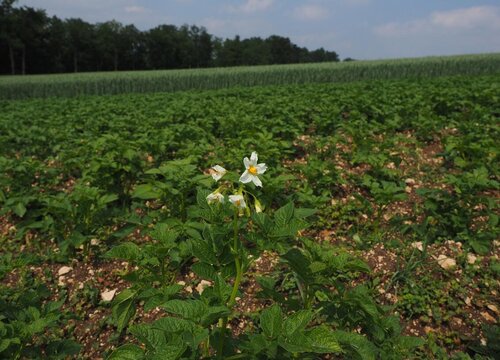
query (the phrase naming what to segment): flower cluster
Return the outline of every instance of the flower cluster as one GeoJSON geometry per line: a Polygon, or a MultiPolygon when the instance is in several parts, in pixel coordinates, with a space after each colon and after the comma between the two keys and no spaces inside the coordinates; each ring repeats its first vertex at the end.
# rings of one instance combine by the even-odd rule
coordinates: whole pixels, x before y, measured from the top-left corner
{"type": "MultiPolygon", "coordinates": [[[[252,182],[256,187],[262,187],[262,182],[259,176],[265,173],[267,169],[266,163],[258,163],[258,156],[255,151],[251,154],[250,158],[246,157],[242,160],[246,170],[240,176],[239,181],[244,184],[252,182]]],[[[228,196],[230,202],[237,208],[241,210],[247,207],[241,186],[237,193],[228,196]]],[[[225,198],[221,191],[222,186],[207,196],[207,201],[209,204],[216,203],[225,203],[225,198]]],[[[213,179],[217,182],[227,173],[226,169],[219,165],[215,165],[209,170],[213,179]]],[[[258,200],[253,195],[255,202],[255,208],[257,212],[262,212],[262,206],[258,200]]]]}

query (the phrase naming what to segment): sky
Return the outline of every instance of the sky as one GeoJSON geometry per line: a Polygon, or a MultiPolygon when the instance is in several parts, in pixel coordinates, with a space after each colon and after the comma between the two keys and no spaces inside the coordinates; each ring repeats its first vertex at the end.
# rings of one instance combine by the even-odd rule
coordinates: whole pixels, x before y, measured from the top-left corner
{"type": "Polygon", "coordinates": [[[161,24],[205,26],[210,34],[223,38],[232,38],[236,35],[246,38],[254,36],[267,37],[274,34],[288,37],[296,44],[312,50],[321,47],[338,53],[340,58],[375,59],[496,52],[500,52],[500,0],[295,0],[76,0],[21,0],[16,4],[45,9],[48,15],[56,15],[61,18],[78,17],[93,23],[115,19],[125,24],[133,24],[141,30],[146,30],[161,24]]]}

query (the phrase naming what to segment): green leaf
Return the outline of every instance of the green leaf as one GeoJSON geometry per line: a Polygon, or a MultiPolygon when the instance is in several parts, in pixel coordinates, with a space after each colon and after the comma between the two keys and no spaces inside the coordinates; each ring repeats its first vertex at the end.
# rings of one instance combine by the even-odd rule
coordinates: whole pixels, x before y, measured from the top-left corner
{"type": "Polygon", "coordinates": [[[308,283],[312,281],[312,274],[310,268],[310,263],[309,259],[305,257],[303,253],[299,249],[293,248],[286,253],[286,254],[281,257],[286,260],[290,267],[292,271],[296,273],[304,282],[308,283]]]}
{"type": "Polygon", "coordinates": [[[223,317],[227,316],[231,314],[231,311],[225,306],[210,306],[206,311],[202,317],[201,321],[200,322],[202,326],[206,327],[214,323],[219,319],[223,317]]]}
{"type": "Polygon", "coordinates": [[[206,263],[202,263],[198,262],[198,263],[193,264],[191,268],[193,272],[199,276],[202,279],[208,280],[215,281],[216,277],[217,277],[217,273],[214,267],[206,263]]]}
{"type": "Polygon", "coordinates": [[[135,313],[136,310],[135,299],[137,292],[130,289],[125,289],[117,295],[113,302],[112,311],[112,315],[117,328],[118,333],[121,333],[135,313]]]}
{"type": "Polygon", "coordinates": [[[13,211],[17,216],[22,217],[24,216],[27,210],[24,204],[20,202],[19,202],[14,206],[13,211]]]}
{"type": "Polygon", "coordinates": [[[179,333],[185,331],[193,331],[196,325],[191,321],[179,318],[171,317],[164,317],[154,322],[151,326],[155,329],[159,329],[168,333],[179,333]]]}
{"type": "Polygon", "coordinates": [[[187,349],[187,345],[183,343],[178,343],[180,344],[174,344],[168,345],[157,351],[156,352],[150,359],[153,360],[167,360],[165,359],[174,360],[179,359],[187,349]]]}
{"type": "Polygon", "coordinates": [[[132,195],[132,197],[142,199],[142,200],[159,199],[161,196],[161,191],[157,188],[155,187],[151,184],[141,184],[136,187],[132,195]]]}
{"type": "Polygon", "coordinates": [[[300,310],[295,313],[286,319],[283,325],[283,329],[284,333],[288,336],[301,331],[305,329],[305,328],[313,318],[313,314],[311,310],[300,310]]]}
{"type": "Polygon", "coordinates": [[[292,219],[294,214],[294,206],[292,202],[290,202],[276,211],[274,215],[274,219],[276,224],[278,227],[282,227],[288,225],[292,219]]]}
{"type": "Polygon", "coordinates": [[[76,342],[72,340],[65,339],[63,340],[56,340],[51,342],[46,346],[45,355],[51,358],[66,358],[71,355],[77,355],[81,349],[81,345],[76,342]]]}
{"type": "Polygon", "coordinates": [[[416,348],[421,346],[425,344],[425,340],[421,338],[410,336],[399,336],[397,340],[397,344],[399,348],[404,352],[402,353],[408,353],[415,349],[416,348]]]}
{"type": "Polygon", "coordinates": [[[139,260],[141,256],[141,248],[133,242],[127,242],[116,246],[111,249],[106,253],[106,257],[110,257],[113,258],[126,260],[131,262],[135,262],[139,260]]]}
{"type": "Polygon", "coordinates": [[[310,345],[309,340],[303,333],[299,332],[295,332],[286,336],[280,336],[278,340],[279,345],[289,352],[291,353],[302,352],[308,352],[312,350],[310,345]]]}
{"type": "Polygon", "coordinates": [[[128,344],[121,346],[111,353],[107,360],[139,360],[144,358],[144,353],[142,349],[138,346],[133,344],[128,344]]]}
{"type": "Polygon", "coordinates": [[[108,194],[101,196],[99,199],[99,203],[102,204],[107,204],[112,202],[118,200],[118,196],[115,194],[108,194]]]}
{"type": "Polygon", "coordinates": [[[480,255],[484,255],[488,253],[491,247],[491,245],[490,241],[486,238],[480,238],[474,237],[469,239],[469,243],[472,248],[476,253],[480,255]]]}
{"type": "Polygon", "coordinates": [[[372,343],[365,337],[361,335],[353,333],[342,331],[334,331],[334,334],[344,350],[348,350],[348,356],[345,358],[354,358],[351,354],[349,357],[349,352],[355,354],[362,360],[375,360],[376,358],[377,350],[376,346],[372,343]]]}
{"type": "Polygon", "coordinates": [[[207,311],[207,305],[199,300],[179,300],[171,300],[161,305],[164,308],[169,312],[183,317],[183,318],[192,320],[197,321],[203,317],[207,311]]]}
{"type": "Polygon", "coordinates": [[[145,344],[148,349],[156,351],[164,348],[167,344],[166,335],[162,330],[152,328],[152,326],[148,324],[132,325],[129,330],[141,343],[145,344]]]}
{"type": "Polygon", "coordinates": [[[306,334],[309,340],[312,348],[315,353],[340,353],[342,350],[338,341],[333,331],[325,326],[320,326],[313,329],[306,334]]]}
{"type": "Polygon", "coordinates": [[[296,208],[294,212],[294,213],[296,217],[304,219],[313,215],[317,213],[318,210],[317,209],[307,208],[296,208]]]}
{"type": "Polygon", "coordinates": [[[265,335],[269,338],[277,338],[281,332],[282,324],[282,312],[280,306],[275,304],[269,308],[263,310],[260,315],[260,325],[265,335]]]}
{"type": "Polygon", "coordinates": [[[209,243],[205,240],[193,240],[193,255],[199,259],[199,260],[208,264],[217,264],[218,260],[217,261],[217,256],[213,250],[213,249],[209,243]]]}

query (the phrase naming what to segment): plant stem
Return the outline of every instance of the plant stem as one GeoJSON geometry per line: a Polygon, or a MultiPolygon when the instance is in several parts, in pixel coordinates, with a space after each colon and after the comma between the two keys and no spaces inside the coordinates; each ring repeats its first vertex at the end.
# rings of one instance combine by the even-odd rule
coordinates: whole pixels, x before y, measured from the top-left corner
{"type": "MultiPolygon", "coordinates": [[[[242,277],[242,266],[240,258],[238,251],[239,247],[238,224],[238,209],[235,212],[233,223],[234,228],[233,237],[233,249],[232,249],[234,256],[236,272],[236,276],[231,294],[227,304],[230,309],[234,306],[236,297],[238,290],[242,277]]],[[[219,321],[219,326],[221,330],[220,335],[217,354],[217,359],[222,359],[225,337],[226,329],[228,321],[228,317],[226,316],[219,321]]]]}

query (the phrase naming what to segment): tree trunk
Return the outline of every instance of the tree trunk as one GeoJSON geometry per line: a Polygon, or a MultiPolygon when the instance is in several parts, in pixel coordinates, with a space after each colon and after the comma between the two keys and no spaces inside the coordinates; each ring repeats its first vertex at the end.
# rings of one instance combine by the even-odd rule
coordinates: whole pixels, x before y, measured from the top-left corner
{"type": "Polygon", "coordinates": [[[14,50],[11,44],[9,42],[9,54],[11,69],[11,74],[14,75],[15,75],[15,65],[14,50]]]}
{"type": "Polygon", "coordinates": [[[25,45],[23,45],[22,50],[22,75],[26,75],[26,49],[25,45]]]}
{"type": "Polygon", "coordinates": [[[117,71],[118,69],[118,54],[115,50],[114,55],[114,71],[117,71]]]}
{"type": "Polygon", "coordinates": [[[74,72],[77,73],[78,71],[78,54],[76,50],[75,49],[73,56],[74,54],[73,58],[74,72]]]}

